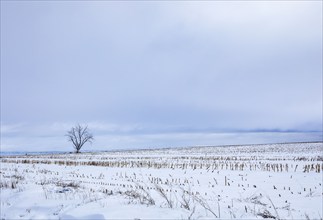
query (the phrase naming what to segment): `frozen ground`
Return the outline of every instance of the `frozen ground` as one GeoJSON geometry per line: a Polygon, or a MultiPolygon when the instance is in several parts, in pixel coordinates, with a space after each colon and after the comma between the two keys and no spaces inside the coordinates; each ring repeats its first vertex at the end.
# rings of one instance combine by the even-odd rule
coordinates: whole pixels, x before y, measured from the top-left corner
{"type": "Polygon", "coordinates": [[[282,144],[216,147],[200,147],[176,149],[124,151],[116,152],[20,156],[1,156],[1,219],[213,219],[217,218],[226,219],[257,219],[261,218],[284,219],[322,219],[322,207],[323,143],[297,143],[293,144],[282,144]]]}

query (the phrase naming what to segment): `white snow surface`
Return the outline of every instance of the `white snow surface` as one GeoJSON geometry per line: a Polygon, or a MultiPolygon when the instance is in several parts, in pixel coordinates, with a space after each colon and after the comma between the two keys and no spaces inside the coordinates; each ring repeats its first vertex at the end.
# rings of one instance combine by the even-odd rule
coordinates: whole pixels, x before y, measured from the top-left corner
{"type": "Polygon", "coordinates": [[[0,219],[218,219],[257,219],[261,218],[282,219],[322,219],[323,195],[323,142],[315,143],[301,143],[234,146],[181,148],[175,149],[141,150],[88,153],[74,154],[63,154],[20,156],[4,156],[0,157],[1,193],[0,219]]]}

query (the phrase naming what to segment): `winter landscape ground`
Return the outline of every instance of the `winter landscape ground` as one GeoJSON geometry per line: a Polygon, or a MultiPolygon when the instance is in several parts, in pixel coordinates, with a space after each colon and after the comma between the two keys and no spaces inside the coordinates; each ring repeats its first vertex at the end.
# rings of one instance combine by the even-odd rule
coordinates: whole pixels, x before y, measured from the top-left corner
{"type": "Polygon", "coordinates": [[[151,150],[141,150],[68,154],[1,156],[1,219],[217,219],[259,219],[263,218],[280,219],[322,219],[322,208],[323,142],[314,143],[300,143],[234,146],[201,147],[151,150]]]}

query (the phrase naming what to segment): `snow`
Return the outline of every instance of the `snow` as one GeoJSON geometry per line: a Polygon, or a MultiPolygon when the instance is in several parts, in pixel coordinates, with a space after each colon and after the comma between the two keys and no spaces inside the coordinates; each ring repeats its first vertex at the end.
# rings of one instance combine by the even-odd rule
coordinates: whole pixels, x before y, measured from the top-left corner
{"type": "Polygon", "coordinates": [[[230,219],[234,218],[241,219],[277,218],[282,219],[322,219],[323,195],[322,181],[323,163],[323,147],[321,142],[317,143],[306,143],[213,147],[200,147],[173,149],[123,151],[73,154],[29,155],[1,156],[1,219],[163,219],[230,219]]]}

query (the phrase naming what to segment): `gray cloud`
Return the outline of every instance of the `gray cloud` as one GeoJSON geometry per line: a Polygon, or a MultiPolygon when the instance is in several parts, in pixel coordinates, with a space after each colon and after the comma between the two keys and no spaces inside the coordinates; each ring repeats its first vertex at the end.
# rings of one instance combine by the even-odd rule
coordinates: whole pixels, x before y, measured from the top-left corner
{"type": "MultiPolygon", "coordinates": [[[[39,142],[36,135],[61,137],[68,127],[76,123],[87,123],[100,135],[121,135],[144,145],[158,145],[164,142],[144,136],[149,133],[175,135],[179,141],[172,141],[176,145],[181,139],[190,140],[176,133],[200,133],[273,130],[278,131],[322,131],[322,19],[321,2],[11,2],[1,2],[1,136],[1,146],[10,139],[11,146],[22,145],[14,142],[14,136],[24,137],[35,150],[39,142]],[[20,131],[13,132],[16,125],[22,125],[20,131]]],[[[129,142],[118,138],[114,145],[125,147],[129,142]]],[[[59,142],[49,141],[48,149],[59,142]]],[[[286,136],[286,141],[293,139],[286,136]]]]}

